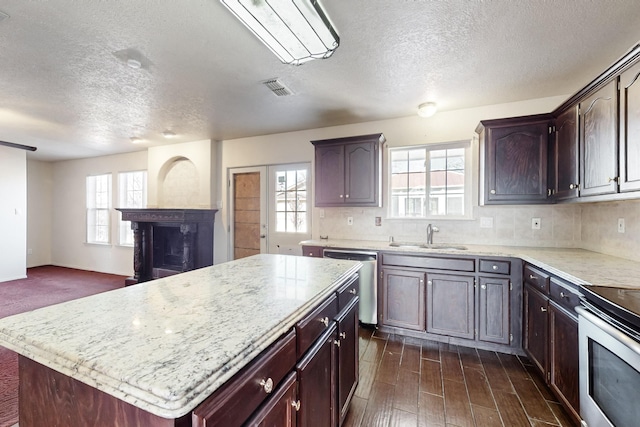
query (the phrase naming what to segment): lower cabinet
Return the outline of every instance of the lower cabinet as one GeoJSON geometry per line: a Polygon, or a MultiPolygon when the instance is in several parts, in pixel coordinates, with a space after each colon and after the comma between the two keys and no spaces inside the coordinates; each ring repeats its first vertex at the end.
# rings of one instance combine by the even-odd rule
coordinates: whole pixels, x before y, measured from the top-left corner
{"type": "Polygon", "coordinates": [[[509,280],[505,278],[500,278],[480,277],[478,280],[479,284],[478,301],[478,340],[486,342],[492,342],[502,344],[510,344],[512,337],[510,329],[510,319],[511,313],[509,300],[512,286],[509,280]]]}
{"type": "Polygon", "coordinates": [[[559,279],[546,272],[525,266],[523,348],[556,396],[576,423],[580,423],[579,408],[579,365],[578,320],[573,308],[579,304],[579,294],[576,286],[559,279]]]}
{"type": "Polygon", "coordinates": [[[474,339],[474,306],[474,277],[455,275],[433,274],[429,273],[427,279],[427,332],[444,335],[470,339],[474,339]]]}
{"type": "Polygon", "coordinates": [[[297,388],[296,373],[292,372],[287,378],[277,391],[254,415],[246,424],[247,426],[266,427],[271,427],[275,426],[284,427],[297,427],[296,408],[299,408],[299,401],[296,399],[297,395],[297,388]]]}
{"type": "Polygon", "coordinates": [[[425,273],[413,271],[391,268],[384,268],[382,271],[382,297],[383,305],[382,316],[383,318],[381,323],[385,325],[423,331],[425,330],[425,273]]]}
{"type": "Polygon", "coordinates": [[[358,299],[353,299],[350,304],[337,318],[338,343],[337,350],[337,411],[336,418],[341,426],[347,414],[350,402],[355,392],[359,378],[358,330],[359,324],[358,299]]]}

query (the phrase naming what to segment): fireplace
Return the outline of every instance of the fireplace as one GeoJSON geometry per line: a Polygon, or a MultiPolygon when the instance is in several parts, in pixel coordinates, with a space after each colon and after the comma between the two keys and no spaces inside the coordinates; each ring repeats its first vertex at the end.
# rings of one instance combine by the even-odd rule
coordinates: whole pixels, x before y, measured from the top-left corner
{"type": "Polygon", "coordinates": [[[125,280],[126,286],[155,279],[203,267],[213,265],[213,227],[216,210],[194,209],[126,209],[118,209],[122,214],[122,220],[131,221],[131,226],[134,233],[134,275],[125,280]]]}

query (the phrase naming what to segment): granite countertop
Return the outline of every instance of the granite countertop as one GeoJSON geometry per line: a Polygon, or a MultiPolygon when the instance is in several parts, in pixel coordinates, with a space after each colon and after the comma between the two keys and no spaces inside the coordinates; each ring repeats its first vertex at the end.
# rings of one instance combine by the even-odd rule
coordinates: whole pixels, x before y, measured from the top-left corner
{"type": "Polygon", "coordinates": [[[196,270],[0,319],[0,344],[24,356],[161,417],[176,418],[189,412],[285,332],[361,267],[360,262],[277,255],[258,255],[196,270]]]}
{"type": "MultiPolygon", "coordinates": [[[[302,241],[300,245],[317,246],[332,248],[345,248],[362,249],[391,252],[410,252],[422,254],[442,254],[454,255],[515,257],[530,263],[577,285],[594,285],[610,287],[640,289],[640,262],[633,261],[582,249],[568,248],[521,247],[511,246],[477,245],[464,245],[467,250],[445,249],[426,249],[415,247],[391,247],[388,242],[359,240],[348,240],[323,239],[302,241]]],[[[438,241],[440,246],[444,245],[438,241]]]]}

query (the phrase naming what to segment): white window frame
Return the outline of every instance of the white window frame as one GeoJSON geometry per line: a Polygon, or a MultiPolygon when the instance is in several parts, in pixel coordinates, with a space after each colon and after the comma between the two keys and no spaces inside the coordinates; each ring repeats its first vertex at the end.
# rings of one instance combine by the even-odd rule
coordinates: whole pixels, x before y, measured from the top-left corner
{"type": "MultiPolygon", "coordinates": [[[[126,171],[118,173],[118,202],[120,208],[146,208],[147,204],[147,170],[137,170],[135,171],[126,171]],[[129,192],[138,190],[130,188],[130,178],[135,174],[142,174],[142,178],[143,182],[141,192],[141,204],[129,203],[129,192]]],[[[133,232],[131,229],[131,221],[122,221],[122,213],[118,211],[118,245],[122,246],[133,247],[133,232]]]]}
{"type": "MultiPolygon", "coordinates": [[[[471,140],[456,141],[432,144],[389,147],[387,181],[388,219],[416,220],[423,220],[427,219],[432,220],[442,219],[451,220],[472,220],[472,194],[473,190],[472,185],[472,163],[471,140]],[[435,215],[429,214],[429,209],[426,209],[423,215],[417,216],[402,216],[393,214],[392,173],[392,152],[403,150],[426,150],[427,152],[446,149],[457,149],[464,148],[464,193],[463,197],[464,211],[462,215],[453,215],[449,214],[441,215],[435,215]]],[[[430,183],[430,174],[428,169],[426,172],[426,183],[425,194],[428,198],[430,183]]]]}
{"type": "Polygon", "coordinates": [[[113,195],[112,190],[112,173],[105,173],[105,174],[86,176],[86,242],[90,244],[107,245],[111,245],[111,215],[112,199],[113,195]],[[99,239],[98,236],[102,234],[98,228],[105,228],[105,239],[99,239]],[[103,218],[103,222],[96,221],[101,215],[103,218]]]}

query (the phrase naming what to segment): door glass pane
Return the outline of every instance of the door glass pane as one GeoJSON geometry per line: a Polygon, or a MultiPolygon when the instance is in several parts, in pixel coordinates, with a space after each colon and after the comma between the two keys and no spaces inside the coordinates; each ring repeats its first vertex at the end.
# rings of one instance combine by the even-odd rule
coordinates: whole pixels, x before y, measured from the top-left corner
{"type": "Polygon", "coordinates": [[[614,425],[618,427],[630,427],[637,426],[640,419],[640,406],[638,402],[640,398],[640,390],[637,386],[640,382],[640,373],[620,358],[597,342],[589,339],[589,354],[590,388],[589,393],[595,402],[614,425]]]}
{"type": "Polygon", "coordinates": [[[308,226],[306,219],[307,206],[308,208],[306,187],[307,174],[305,169],[295,170],[277,171],[275,175],[275,201],[274,205],[276,209],[276,231],[280,232],[295,233],[306,233],[308,226]]]}

